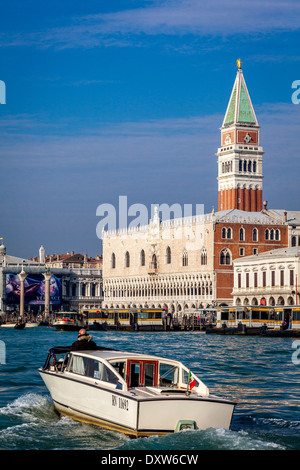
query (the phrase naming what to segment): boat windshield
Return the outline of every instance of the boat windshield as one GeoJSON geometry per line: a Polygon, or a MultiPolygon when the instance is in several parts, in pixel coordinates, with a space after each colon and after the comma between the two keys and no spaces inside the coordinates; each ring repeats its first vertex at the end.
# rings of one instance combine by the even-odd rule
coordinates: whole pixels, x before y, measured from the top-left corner
{"type": "Polygon", "coordinates": [[[200,386],[200,382],[194,377],[191,379],[189,371],[185,368],[181,368],[181,374],[179,367],[175,365],[164,363],[160,363],[160,379],[159,381],[160,387],[179,387],[179,388],[188,386],[188,384],[193,384],[192,388],[200,386]]]}
{"type": "Polygon", "coordinates": [[[110,363],[118,373],[119,373],[121,377],[125,379],[126,377],[126,362],[124,361],[120,361],[116,362],[110,362],[110,363]]]}
{"type": "Polygon", "coordinates": [[[164,363],[160,363],[160,367],[159,374],[160,377],[159,384],[162,387],[178,386],[179,376],[179,368],[176,366],[170,364],[164,363]]]}

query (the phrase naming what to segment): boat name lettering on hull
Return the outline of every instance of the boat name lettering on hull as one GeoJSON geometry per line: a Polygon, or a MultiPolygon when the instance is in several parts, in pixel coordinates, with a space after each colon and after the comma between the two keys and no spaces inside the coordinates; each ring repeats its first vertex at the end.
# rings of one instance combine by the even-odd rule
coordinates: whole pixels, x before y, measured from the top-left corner
{"type": "Polygon", "coordinates": [[[121,409],[128,411],[128,400],[123,398],[112,395],[112,406],[117,406],[121,409]]]}

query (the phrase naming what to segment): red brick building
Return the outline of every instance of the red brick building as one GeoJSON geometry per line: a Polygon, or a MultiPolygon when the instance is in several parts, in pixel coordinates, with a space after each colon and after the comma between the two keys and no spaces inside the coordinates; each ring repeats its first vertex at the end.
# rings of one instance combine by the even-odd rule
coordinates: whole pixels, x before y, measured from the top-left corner
{"type": "Polygon", "coordinates": [[[288,233],[288,225],[281,219],[275,218],[266,211],[259,213],[247,213],[237,210],[230,211],[218,212],[216,215],[218,220],[215,225],[214,240],[214,266],[216,278],[216,299],[218,303],[226,302],[228,299],[231,303],[234,279],[233,260],[242,257],[258,254],[266,251],[289,246],[288,233]]]}

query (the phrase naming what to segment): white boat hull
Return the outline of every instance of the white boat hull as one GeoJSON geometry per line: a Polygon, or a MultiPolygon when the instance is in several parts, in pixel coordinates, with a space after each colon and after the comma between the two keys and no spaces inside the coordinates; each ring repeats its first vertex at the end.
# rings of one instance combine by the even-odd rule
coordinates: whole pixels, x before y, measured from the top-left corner
{"type": "Polygon", "coordinates": [[[199,399],[188,398],[185,396],[181,398],[180,397],[170,400],[161,400],[156,402],[155,411],[151,402],[143,402],[140,404],[139,419],[139,429],[145,432],[149,430],[154,429],[159,432],[169,433],[174,432],[179,421],[194,421],[197,429],[218,428],[222,428],[229,429],[234,409],[234,405],[228,403],[216,401],[207,398],[199,399]]]}
{"type": "Polygon", "coordinates": [[[15,329],[22,330],[25,328],[25,323],[9,323],[5,324],[1,324],[1,328],[11,328],[15,329]]]}
{"type": "Polygon", "coordinates": [[[72,331],[77,331],[81,328],[83,328],[84,324],[78,324],[80,325],[70,322],[63,322],[55,321],[53,324],[53,328],[54,326],[57,330],[72,331]]]}
{"type": "Polygon", "coordinates": [[[187,395],[183,392],[179,393],[157,394],[157,396],[134,397],[128,392],[119,391],[108,384],[106,389],[96,381],[98,380],[91,379],[85,383],[72,379],[57,373],[46,372],[40,369],[39,371],[58,411],[77,420],[99,425],[106,428],[116,430],[135,437],[168,434],[174,432],[179,421],[194,421],[196,429],[219,428],[229,429],[235,405],[234,403],[215,397],[203,397],[187,395]]]}

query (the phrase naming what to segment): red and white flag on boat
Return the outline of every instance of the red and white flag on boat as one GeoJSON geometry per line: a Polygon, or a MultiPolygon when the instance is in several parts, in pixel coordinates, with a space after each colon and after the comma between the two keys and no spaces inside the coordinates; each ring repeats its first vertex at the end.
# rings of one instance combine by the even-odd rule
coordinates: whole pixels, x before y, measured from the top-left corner
{"type": "Polygon", "coordinates": [[[191,390],[197,383],[195,379],[193,379],[191,371],[189,371],[189,378],[188,382],[189,390],[191,390]]]}

